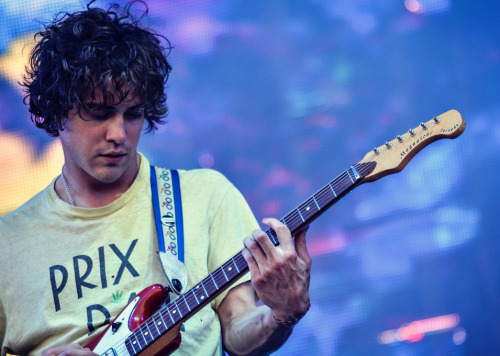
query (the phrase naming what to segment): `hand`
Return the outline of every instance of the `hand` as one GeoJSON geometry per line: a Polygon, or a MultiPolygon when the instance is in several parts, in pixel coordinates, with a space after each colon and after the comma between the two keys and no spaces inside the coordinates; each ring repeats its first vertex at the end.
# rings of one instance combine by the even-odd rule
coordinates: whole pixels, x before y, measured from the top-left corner
{"type": "Polygon", "coordinates": [[[58,347],[52,348],[44,352],[42,356],[93,356],[97,355],[89,350],[88,348],[84,348],[80,345],[76,343],[72,343],[74,344],[70,344],[58,347]]]}
{"type": "Polygon", "coordinates": [[[261,301],[271,309],[271,313],[278,319],[284,321],[293,320],[307,312],[310,304],[308,291],[310,282],[311,259],[307,249],[305,237],[306,231],[302,231],[295,239],[293,244],[290,231],[284,224],[273,218],[267,218],[262,221],[276,232],[280,245],[274,246],[266,233],[260,230],[254,231],[252,235],[253,239],[247,237],[244,241],[245,248],[242,253],[249,266],[252,283],[261,301]]]}

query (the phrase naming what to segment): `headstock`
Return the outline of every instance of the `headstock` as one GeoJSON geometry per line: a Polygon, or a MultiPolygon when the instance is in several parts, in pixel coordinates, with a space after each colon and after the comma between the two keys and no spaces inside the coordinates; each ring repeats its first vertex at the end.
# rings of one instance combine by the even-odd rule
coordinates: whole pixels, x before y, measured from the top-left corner
{"type": "Polygon", "coordinates": [[[374,170],[363,179],[363,182],[371,182],[390,174],[400,172],[407,164],[418,152],[431,143],[437,140],[445,138],[457,138],[465,129],[465,121],[458,111],[454,110],[450,110],[426,122],[404,134],[399,136],[367,153],[359,163],[370,162],[376,162],[377,164],[374,170]]]}

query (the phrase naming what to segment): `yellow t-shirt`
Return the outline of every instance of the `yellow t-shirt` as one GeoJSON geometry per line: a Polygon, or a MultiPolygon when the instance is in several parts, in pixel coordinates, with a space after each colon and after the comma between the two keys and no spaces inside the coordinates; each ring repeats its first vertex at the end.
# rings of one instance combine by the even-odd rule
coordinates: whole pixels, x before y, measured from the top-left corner
{"type": "MultiPolygon", "coordinates": [[[[75,342],[85,345],[111,322],[135,294],[154,283],[167,284],[156,254],[158,246],[154,221],[149,178],[149,163],[143,155],[137,178],[127,192],[110,205],[100,208],[89,209],[74,207],[59,199],[54,189],[55,180],[44,190],[18,209],[0,219],[0,330],[1,356],[10,351],[22,355],[39,355],[48,348],[75,342]]],[[[250,234],[258,225],[245,200],[234,186],[218,172],[202,169],[189,171],[179,170],[180,175],[184,229],[184,255],[190,288],[237,253],[243,248],[242,239],[250,234]]],[[[221,355],[221,337],[219,320],[215,312],[226,292],[186,321],[180,348],[172,355],[221,355]]],[[[248,274],[236,283],[250,279],[248,274]]]]}

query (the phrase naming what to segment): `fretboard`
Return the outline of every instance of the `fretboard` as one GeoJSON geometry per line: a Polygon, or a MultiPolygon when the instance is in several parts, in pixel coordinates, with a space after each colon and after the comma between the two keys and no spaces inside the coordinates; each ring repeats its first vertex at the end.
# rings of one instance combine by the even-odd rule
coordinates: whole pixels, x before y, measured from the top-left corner
{"type": "MultiPolygon", "coordinates": [[[[136,355],[174,326],[185,321],[227,288],[249,270],[241,251],[234,256],[177,299],[159,310],[126,338],[125,345],[130,355],[136,355]]],[[[376,165],[375,161],[356,164],[341,174],[280,220],[289,228],[293,236],[294,236],[354,188],[361,183],[364,177],[373,171],[376,165]]],[[[275,245],[279,244],[276,234],[271,228],[265,232],[275,245]]]]}

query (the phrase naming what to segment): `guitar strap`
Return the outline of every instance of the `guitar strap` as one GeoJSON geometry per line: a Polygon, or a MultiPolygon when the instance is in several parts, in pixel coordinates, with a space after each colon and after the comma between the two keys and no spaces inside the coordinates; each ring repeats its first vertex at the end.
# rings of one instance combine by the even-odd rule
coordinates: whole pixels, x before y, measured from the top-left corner
{"type": "Polygon", "coordinates": [[[166,277],[171,291],[179,295],[183,293],[187,290],[188,282],[187,273],[184,263],[184,250],[182,208],[179,174],[176,170],[170,170],[163,168],[150,165],[150,175],[153,207],[159,248],[158,254],[163,271],[166,277]]]}

